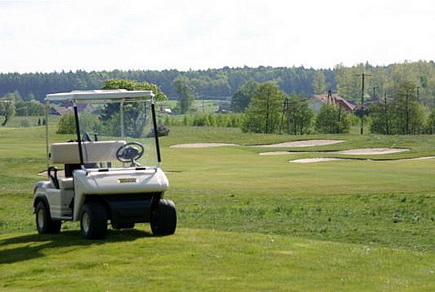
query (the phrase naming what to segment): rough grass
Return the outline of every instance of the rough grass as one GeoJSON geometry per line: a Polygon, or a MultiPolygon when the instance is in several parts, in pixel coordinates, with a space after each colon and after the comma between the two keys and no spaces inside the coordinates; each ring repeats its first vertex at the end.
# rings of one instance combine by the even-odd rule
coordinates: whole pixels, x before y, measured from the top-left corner
{"type": "MultiPolygon", "coordinates": [[[[20,129],[0,129],[0,290],[31,291],[145,291],[230,291],[239,290],[264,291],[434,291],[435,228],[435,160],[417,161],[397,161],[393,159],[435,155],[434,136],[399,137],[344,135],[319,136],[249,135],[234,129],[172,128],[170,136],[162,139],[163,165],[169,176],[171,189],[166,195],[177,204],[179,225],[175,236],[156,237],[151,234],[148,225],[138,225],[135,230],[110,231],[106,240],[88,241],[80,239],[78,223],[64,223],[60,235],[44,236],[36,235],[31,205],[33,184],[42,178],[37,174],[46,167],[43,127],[20,129]],[[345,143],[315,148],[325,150],[337,150],[374,147],[397,147],[410,148],[410,152],[386,155],[392,161],[340,161],[301,165],[289,163],[289,157],[267,157],[258,155],[261,149],[245,147],[249,145],[319,138],[346,139],[345,143]],[[211,149],[173,149],[169,145],[199,142],[219,142],[234,143],[242,146],[211,149]]],[[[299,154],[297,158],[314,157],[309,154],[299,154]]],[[[57,135],[56,140],[62,141],[63,137],[57,135]]]]}

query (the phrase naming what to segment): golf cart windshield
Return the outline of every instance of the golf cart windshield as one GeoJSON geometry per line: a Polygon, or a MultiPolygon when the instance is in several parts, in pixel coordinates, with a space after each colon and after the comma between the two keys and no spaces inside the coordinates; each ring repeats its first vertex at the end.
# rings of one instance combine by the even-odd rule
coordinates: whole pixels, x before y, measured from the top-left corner
{"type": "MultiPolygon", "coordinates": [[[[97,90],[95,91],[75,91],[67,93],[50,94],[46,97],[48,113],[47,118],[58,120],[56,131],[56,142],[47,140],[47,150],[51,164],[63,164],[66,172],[70,168],[101,169],[136,167],[160,167],[160,155],[158,147],[158,141],[155,135],[155,116],[153,100],[153,93],[149,91],[97,90]]],[[[47,126],[47,134],[50,132],[47,126]]]]}

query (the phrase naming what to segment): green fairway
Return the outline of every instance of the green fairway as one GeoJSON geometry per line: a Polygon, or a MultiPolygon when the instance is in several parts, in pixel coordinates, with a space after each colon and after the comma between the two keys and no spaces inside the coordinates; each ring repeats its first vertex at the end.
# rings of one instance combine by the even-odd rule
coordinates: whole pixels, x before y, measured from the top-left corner
{"type": "MultiPolygon", "coordinates": [[[[64,223],[60,235],[37,235],[31,205],[34,182],[46,179],[38,174],[46,169],[44,127],[25,128],[0,128],[0,290],[33,291],[262,291],[435,291],[435,159],[413,160],[409,158],[435,156],[435,136],[327,135],[298,136],[246,134],[237,129],[215,128],[171,127],[170,136],[161,138],[163,165],[170,182],[170,190],[165,195],[177,205],[179,224],[174,236],[154,237],[147,224],[139,224],[135,230],[110,231],[106,240],[90,241],[81,239],[78,222],[64,223]],[[341,139],[343,143],[326,146],[298,148],[257,148],[249,146],[310,139],[341,139]],[[333,151],[357,148],[406,148],[410,151],[383,155],[342,155],[333,151]],[[237,144],[231,147],[186,149],[170,147],[177,144],[210,142],[237,144]],[[349,160],[300,164],[290,162],[296,158],[354,158],[349,160]],[[301,153],[279,156],[259,156],[264,151],[297,151],[301,153]]],[[[64,137],[57,135],[55,140],[63,141],[64,137]]]]}

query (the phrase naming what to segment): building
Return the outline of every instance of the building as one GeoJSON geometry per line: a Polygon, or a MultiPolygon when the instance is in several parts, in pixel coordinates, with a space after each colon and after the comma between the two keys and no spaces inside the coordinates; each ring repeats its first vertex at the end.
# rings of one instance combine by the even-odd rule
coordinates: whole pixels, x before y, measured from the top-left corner
{"type": "Polygon", "coordinates": [[[311,107],[314,111],[318,112],[323,104],[326,104],[330,103],[339,105],[339,106],[347,112],[351,113],[355,110],[356,106],[343,98],[336,94],[327,93],[329,94],[321,95],[313,95],[313,97],[310,101],[310,105],[311,107]]]}

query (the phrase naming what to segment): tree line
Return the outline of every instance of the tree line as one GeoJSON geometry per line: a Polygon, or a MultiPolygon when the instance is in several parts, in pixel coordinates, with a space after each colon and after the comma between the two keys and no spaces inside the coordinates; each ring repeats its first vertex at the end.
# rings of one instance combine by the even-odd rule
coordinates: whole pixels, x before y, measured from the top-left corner
{"type": "Polygon", "coordinates": [[[0,97],[12,92],[18,92],[25,102],[32,99],[42,101],[46,94],[50,93],[77,90],[97,89],[102,87],[104,82],[109,79],[126,79],[140,82],[144,81],[156,85],[169,97],[177,97],[177,90],[173,85],[176,79],[182,77],[187,79],[196,96],[202,99],[211,99],[231,96],[245,84],[251,80],[259,83],[272,82],[276,83],[282,91],[289,95],[295,93],[307,96],[314,94],[325,94],[330,90],[351,101],[357,102],[361,91],[361,80],[357,76],[363,73],[371,77],[366,78],[366,94],[369,100],[379,98],[393,91],[395,84],[406,81],[413,82],[418,87],[420,101],[433,107],[435,88],[435,63],[431,61],[420,61],[416,62],[407,62],[382,66],[373,66],[368,63],[347,67],[340,64],[331,69],[318,69],[299,67],[268,67],[262,66],[254,68],[249,67],[233,68],[226,67],[218,69],[180,71],[176,70],[131,70],[95,71],[87,72],[82,70],[65,72],[39,73],[0,73],[0,97]]]}
{"type": "MultiPolygon", "coordinates": [[[[313,121],[318,132],[346,132],[350,123],[347,113],[335,104],[325,105],[318,114],[315,123],[305,100],[313,94],[324,94],[328,91],[337,93],[342,97],[358,105],[356,115],[363,120],[369,120],[372,132],[390,134],[413,134],[427,132],[435,106],[435,62],[419,61],[374,67],[367,63],[348,67],[339,64],[333,69],[322,70],[306,69],[302,67],[282,68],[265,67],[251,68],[250,67],[213,69],[182,72],[175,70],[151,71],[111,71],[91,72],[79,71],[73,72],[20,74],[16,73],[0,74],[0,112],[5,118],[2,124],[6,124],[9,117],[13,115],[39,115],[43,110],[43,106],[39,103],[47,93],[73,90],[102,88],[113,80],[120,87],[126,86],[125,82],[145,83],[154,88],[160,99],[169,96],[178,100],[176,113],[188,113],[195,98],[208,98],[231,97],[231,110],[244,115],[242,128],[246,131],[256,131],[270,133],[280,131],[296,134],[308,133],[313,121]],[[321,116],[325,116],[325,122],[318,122],[321,116]],[[261,119],[266,125],[259,125],[261,119]],[[260,112],[266,116],[258,116],[260,112]]],[[[208,117],[203,118],[197,117],[195,124],[209,124],[219,119],[208,117]]],[[[241,123],[242,119],[238,117],[234,121],[221,123],[228,124],[241,123]]]]}
{"type": "Polygon", "coordinates": [[[416,62],[407,62],[382,66],[373,66],[368,63],[347,67],[340,64],[331,69],[318,69],[299,67],[268,67],[262,66],[254,68],[249,67],[233,68],[226,67],[218,69],[180,71],[176,70],[132,70],[94,71],[88,72],[81,70],[65,72],[39,73],[0,73],[0,97],[12,92],[18,92],[25,101],[34,99],[42,101],[46,94],[50,93],[77,90],[97,89],[102,87],[106,79],[127,79],[141,82],[142,81],[157,85],[168,97],[176,96],[177,92],[173,85],[174,81],[181,76],[188,79],[197,97],[207,99],[232,96],[239,88],[251,80],[259,83],[274,82],[288,95],[293,93],[302,94],[309,96],[313,94],[323,94],[330,90],[337,93],[342,97],[356,102],[361,93],[361,80],[357,76],[364,72],[370,77],[366,79],[366,93],[369,99],[375,99],[392,92],[395,83],[409,81],[415,83],[418,88],[421,101],[427,103],[433,102],[435,89],[435,63],[431,61],[420,61],[416,62]]]}
{"type": "Polygon", "coordinates": [[[177,96],[177,89],[172,85],[176,79],[182,77],[188,79],[190,84],[199,98],[212,99],[231,96],[243,85],[250,80],[261,82],[272,81],[278,83],[281,89],[288,93],[297,92],[309,95],[313,93],[312,82],[316,72],[321,71],[330,85],[335,89],[335,75],[333,69],[324,69],[318,70],[301,67],[284,67],[278,68],[261,66],[256,68],[247,67],[239,68],[232,68],[226,67],[219,69],[195,70],[186,71],[170,70],[157,71],[153,70],[132,70],[94,71],[88,72],[80,70],[74,72],[30,73],[21,74],[17,73],[0,73],[0,97],[8,93],[17,91],[24,100],[37,100],[42,101],[47,93],[64,92],[75,90],[81,90],[98,89],[102,87],[104,82],[109,79],[126,79],[140,82],[144,81],[156,85],[169,97],[177,96]]]}

